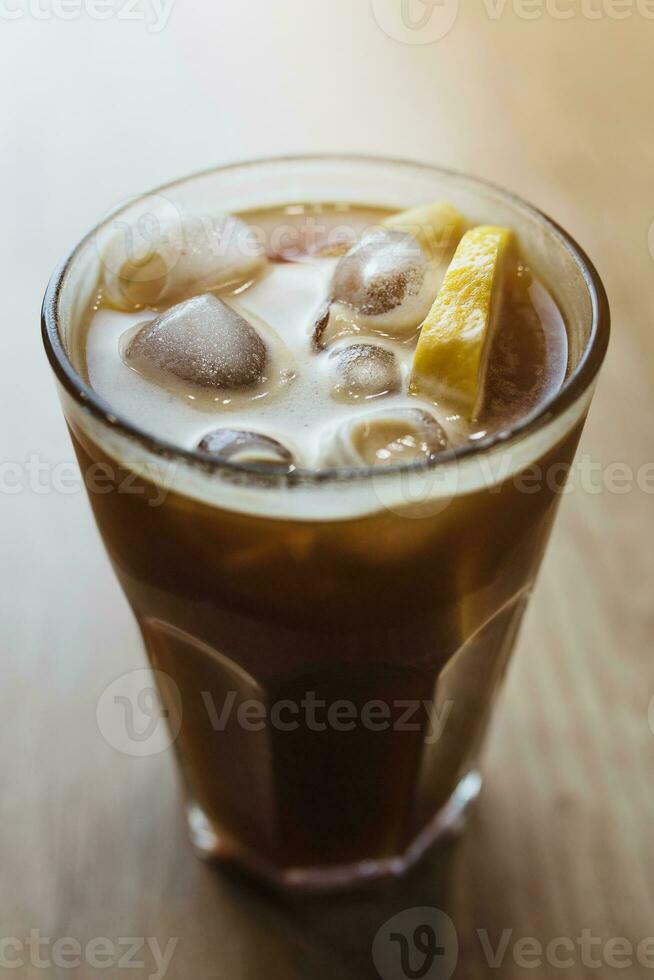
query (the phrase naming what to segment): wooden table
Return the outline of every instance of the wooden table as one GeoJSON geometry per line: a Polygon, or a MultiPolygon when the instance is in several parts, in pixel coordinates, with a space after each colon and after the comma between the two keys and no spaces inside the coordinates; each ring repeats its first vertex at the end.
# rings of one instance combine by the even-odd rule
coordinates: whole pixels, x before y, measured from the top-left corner
{"type": "MultiPolygon", "coordinates": [[[[165,29],[152,33],[143,21],[34,19],[25,6],[21,18],[0,20],[0,62],[7,98],[2,117],[3,268],[2,445],[2,575],[0,598],[3,664],[0,936],[24,940],[32,929],[52,941],[40,949],[46,960],[56,939],[143,937],[178,940],[167,976],[173,979],[317,980],[377,977],[370,946],[379,927],[395,912],[424,905],[447,912],[459,933],[458,977],[646,977],[649,968],[608,943],[622,936],[636,946],[654,933],[654,734],[647,715],[654,688],[652,397],[654,278],[653,22],[636,9],[605,5],[557,0],[570,19],[507,2],[505,7],[464,0],[450,32],[432,44],[406,44],[397,25],[397,5],[361,0],[257,0],[228,6],[179,0],[165,29]],[[38,305],[47,276],[67,247],[95,218],[129,194],[215,162],[275,152],[338,149],[412,156],[469,170],[511,187],[556,217],[588,249],[604,278],[613,309],[614,339],[580,451],[602,467],[598,483],[567,495],[485,754],[486,787],[466,833],[455,846],[438,851],[403,884],[348,899],[284,904],[196,862],[186,840],[171,752],[142,759],[120,755],[100,737],[94,717],[97,699],[110,680],[144,663],[137,631],[105,558],[82,493],[62,477],[72,455],[38,338],[38,305]],[[576,940],[584,931],[602,941],[591,948],[603,967],[591,969],[576,946],[569,967],[519,965],[525,938],[576,940]],[[624,494],[602,488],[606,467],[617,462],[630,467],[624,494]],[[479,929],[494,949],[505,935],[506,955],[499,970],[489,965],[479,929]]],[[[5,959],[23,955],[22,971],[0,962],[0,976],[120,977],[120,967],[103,970],[86,959],[76,971],[35,966],[29,953],[3,945],[5,959]]],[[[130,974],[135,977],[156,973],[150,945],[130,974]]]]}

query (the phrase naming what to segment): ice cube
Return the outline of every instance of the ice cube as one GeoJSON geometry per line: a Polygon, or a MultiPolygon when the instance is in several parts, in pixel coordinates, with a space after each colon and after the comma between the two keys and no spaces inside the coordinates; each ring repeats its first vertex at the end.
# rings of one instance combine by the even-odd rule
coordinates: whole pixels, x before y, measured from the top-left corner
{"type": "Polygon", "coordinates": [[[348,305],[364,315],[376,316],[387,313],[401,305],[407,296],[417,294],[423,284],[427,260],[420,245],[413,236],[400,232],[377,229],[367,233],[339,262],[334,273],[332,295],[334,300],[348,305]]]}
{"type": "Polygon", "coordinates": [[[411,337],[425,318],[437,293],[440,273],[436,265],[430,262],[418,241],[408,233],[380,228],[369,231],[339,261],[334,272],[328,314],[322,309],[314,330],[314,345],[320,350],[338,337],[346,334],[367,332],[396,338],[411,337]]]}
{"type": "Polygon", "coordinates": [[[329,442],[324,453],[324,464],[328,466],[390,466],[431,460],[448,447],[448,438],[443,428],[433,415],[423,409],[395,408],[354,417],[341,426],[329,442]]]}
{"type": "Polygon", "coordinates": [[[252,325],[239,314],[214,295],[206,294],[180,303],[141,327],[127,342],[123,351],[123,358],[128,365],[143,374],[159,381],[168,376],[199,386],[212,389],[236,389],[254,385],[263,381],[268,355],[267,346],[252,325]]]}
{"type": "Polygon", "coordinates": [[[266,262],[264,245],[241,219],[221,211],[204,214],[190,213],[177,217],[150,215],[148,223],[139,218],[135,229],[128,222],[116,221],[116,230],[102,252],[104,294],[110,305],[120,309],[130,310],[145,306],[169,305],[199,293],[246,284],[260,273],[266,262]]]}
{"type": "Polygon", "coordinates": [[[312,337],[312,345],[315,351],[322,351],[327,345],[327,331],[330,324],[332,305],[330,301],[326,301],[320,308],[314,322],[312,337]]]}
{"type": "Polygon", "coordinates": [[[287,471],[294,468],[294,457],[290,450],[277,440],[265,435],[250,431],[222,428],[208,433],[199,443],[197,448],[202,452],[225,461],[240,463],[253,463],[287,471]]]}
{"type": "Polygon", "coordinates": [[[401,380],[399,366],[393,352],[377,345],[365,343],[359,343],[335,350],[330,355],[330,360],[334,362],[332,396],[338,401],[357,401],[363,399],[370,399],[396,392],[400,389],[401,380]]]}

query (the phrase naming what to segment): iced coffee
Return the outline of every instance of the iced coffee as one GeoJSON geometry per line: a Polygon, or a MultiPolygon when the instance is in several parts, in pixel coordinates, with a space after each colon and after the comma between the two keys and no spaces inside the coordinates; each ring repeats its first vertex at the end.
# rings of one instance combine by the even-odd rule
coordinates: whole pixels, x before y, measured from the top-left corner
{"type": "Polygon", "coordinates": [[[587,340],[570,322],[575,303],[560,300],[560,282],[550,280],[518,212],[473,206],[458,192],[390,205],[368,188],[369,198],[296,194],[289,179],[287,200],[225,203],[174,197],[173,214],[153,214],[145,246],[136,254],[121,228],[106,228],[71,294],[66,350],[71,369],[97,405],[89,414],[66,389],[63,400],[83,473],[103,467],[112,492],[89,492],[98,527],[141,629],[152,666],[168,675],[180,696],[166,703],[174,718],[192,839],[203,856],[234,863],[284,887],[329,887],[402,871],[457,820],[479,787],[478,750],[551,527],[562,485],[548,475],[570,465],[588,404],[578,399],[555,429],[555,407],[577,369],[587,340]]]}

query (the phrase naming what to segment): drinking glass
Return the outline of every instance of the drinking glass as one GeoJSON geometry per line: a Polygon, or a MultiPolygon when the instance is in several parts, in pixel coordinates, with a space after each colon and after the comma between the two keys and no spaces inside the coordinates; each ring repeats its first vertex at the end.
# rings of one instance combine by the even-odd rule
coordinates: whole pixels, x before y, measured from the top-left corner
{"type": "Polygon", "coordinates": [[[568,234],[536,209],[497,187],[458,173],[408,162],[358,157],[305,157],[265,160],[218,168],[163,188],[116,211],[76,247],[48,286],[43,312],[44,341],[100,534],[138,623],[160,688],[184,781],[190,836],[202,856],[238,865],[284,889],[329,889],[404,871],[440,836],[456,828],[481,785],[477,757],[544,551],[608,342],[609,314],[605,292],[592,264],[568,234]],[[162,210],[178,215],[327,202],[406,208],[440,199],[450,200],[472,223],[502,224],[515,230],[523,257],[554,293],[568,328],[569,370],[561,390],[547,402],[504,429],[445,452],[435,460],[382,471],[377,468],[267,474],[254,465],[212,460],[155,437],[120,415],[90,388],[83,363],[84,324],[107,262],[101,243],[118,229],[137,229],[162,210]]]}

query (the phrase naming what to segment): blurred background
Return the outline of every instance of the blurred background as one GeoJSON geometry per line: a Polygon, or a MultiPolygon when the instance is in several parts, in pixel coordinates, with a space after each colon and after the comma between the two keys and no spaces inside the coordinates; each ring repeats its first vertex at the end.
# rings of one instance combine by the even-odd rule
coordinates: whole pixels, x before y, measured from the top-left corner
{"type": "Polygon", "coordinates": [[[131,977],[225,977],[231,980],[396,977],[370,953],[376,933],[391,916],[428,905],[448,915],[458,936],[456,954],[427,977],[641,977],[654,970],[654,700],[652,573],[654,569],[654,460],[651,434],[654,284],[654,4],[641,0],[184,0],[0,0],[2,307],[0,502],[2,577],[0,592],[2,797],[0,803],[0,976],[120,976],[127,963],[96,956],[51,955],[56,939],[86,944],[103,936],[115,951],[126,937],[142,937],[142,949],[131,955],[131,977]],[[39,307],[47,279],[72,244],[107,211],[135,193],[208,166],[255,156],[319,151],[396,155],[462,169],[507,186],[556,218],[590,254],[606,284],[613,313],[613,341],[580,451],[596,475],[567,494],[485,755],[486,788],[463,839],[436,853],[404,883],[377,892],[321,903],[281,904],[196,862],[187,843],[171,752],[142,759],[122,755],[102,740],[95,721],[97,699],[113,678],[144,663],[138,633],[95,532],[39,339],[39,307]],[[157,949],[171,953],[168,963],[157,966],[157,949]]]}

